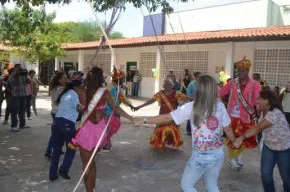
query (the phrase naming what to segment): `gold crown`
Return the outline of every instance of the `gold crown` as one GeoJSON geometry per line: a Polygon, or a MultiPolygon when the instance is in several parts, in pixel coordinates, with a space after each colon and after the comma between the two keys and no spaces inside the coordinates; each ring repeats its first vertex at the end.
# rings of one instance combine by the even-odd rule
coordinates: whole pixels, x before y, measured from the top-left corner
{"type": "Polygon", "coordinates": [[[237,63],[237,68],[250,69],[251,65],[252,65],[250,60],[246,59],[246,56],[244,56],[244,58],[237,63]]]}

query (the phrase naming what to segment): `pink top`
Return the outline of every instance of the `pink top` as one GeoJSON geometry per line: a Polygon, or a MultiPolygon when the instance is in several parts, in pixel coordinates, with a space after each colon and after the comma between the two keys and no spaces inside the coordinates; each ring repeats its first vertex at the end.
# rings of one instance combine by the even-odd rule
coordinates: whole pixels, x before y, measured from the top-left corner
{"type": "MultiPolygon", "coordinates": [[[[220,97],[223,97],[229,95],[229,101],[228,103],[227,110],[230,116],[231,116],[232,113],[236,104],[237,99],[239,101],[238,95],[237,88],[235,85],[234,80],[232,80],[229,82],[223,87],[219,89],[219,93],[220,97]]],[[[249,80],[247,84],[246,85],[244,90],[242,90],[243,94],[244,97],[252,109],[254,106],[261,90],[261,88],[260,84],[250,77],[249,80]]],[[[250,123],[250,116],[246,110],[241,103],[242,102],[239,102],[240,116],[242,122],[246,123],[250,123]]]]}

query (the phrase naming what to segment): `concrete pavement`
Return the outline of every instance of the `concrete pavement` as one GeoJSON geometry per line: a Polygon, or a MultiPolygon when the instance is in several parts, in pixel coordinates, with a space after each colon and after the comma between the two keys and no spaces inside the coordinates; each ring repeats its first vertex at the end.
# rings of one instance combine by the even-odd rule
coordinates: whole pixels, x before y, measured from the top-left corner
{"type": "MultiPolygon", "coordinates": [[[[185,134],[185,129],[182,129],[182,134],[184,141],[184,146],[179,149],[168,149],[164,152],[160,152],[151,148],[147,142],[153,130],[153,126],[135,128],[127,121],[123,119],[123,124],[118,134],[113,137],[113,146],[112,151],[106,153],[102,152],[96,156],[97,168],[97,177],[96,188],[98,192],[180,192],[180,179],[187,161],[191,153],[191,138],[185,134]]],[[[29,129],[25,129],[15,133],[10,131],[10,126],[0,124],[0,192],[71,192],[76,184],[81,174],[81,164],[79,153],[77,153],[70,172],[71,180],[67,181],[60,178],[56,181],[52,183],[48,181],[48,174],[49,162],[43,157],[44,153],[50,133],[50,125],[47,124],[51,122],[50,111],[50,100],[46,93],[41,93],[38,98],[37,103],[39,114],[38,116],[33,116],[31,120],[27,120],[27,125],[32,127],[29,129]]],[[[260,179],[260,153],[258,149],[246,151],[245,158],[245,168],[237,173],[224,166],[221,175],[219,183],[221,191],[230,192],[263,192],[260,179]]],[[[144,108],[133,115],[158,115],[158,107],[156,104],[144,108]]],[[[277,186],[277,191],[282,191],[281,186],[282,186],[280,176],[275,172],[275,179],[277,186]]],[[[206,191],[201,180],[197,185],[198,191],[206,191]]],[[[144,101],[133,100],[133,105],[138,105],[144,101]]],[[[78,191],[86,191],[82,183],[78,191]]],[[[133,114],[128,108],[124,108],[130,113],[133,114]]]]}

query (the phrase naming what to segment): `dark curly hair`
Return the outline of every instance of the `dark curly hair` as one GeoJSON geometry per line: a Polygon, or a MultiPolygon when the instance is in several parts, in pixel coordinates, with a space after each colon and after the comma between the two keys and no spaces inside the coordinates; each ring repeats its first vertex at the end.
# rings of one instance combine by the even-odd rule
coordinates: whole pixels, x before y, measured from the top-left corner
{"type": "Polygon", "coordinates": [[[260,93],[260,97],[265,100],[268,100],[269,102],[270,107],[270,111],[271,111],[276,108],[282,111],[283,113],[283,110],[279,100],[273,91],[269,90],[262,90],[260,93]]]}
{"type": "Polygon", "coordinates": [[[58,88],[56,87],[60,85],[59,82],[59,81],[63,76],[64,75],[66,74],[63,72],[57,72],[56,74],[52,79],[50,85],[50,89],[52,90],[58,88]]]}
{"type": "Polygon", "coordinates": [[[80,87],[82,85],[82,81],[78,80],[73,80],[66,84],[66,86],[62,92],[59,96],[57,100],[57,104],[59,104],[61,100],[62,96],[70,90],[74,88],[75,87],[80,87]]]}

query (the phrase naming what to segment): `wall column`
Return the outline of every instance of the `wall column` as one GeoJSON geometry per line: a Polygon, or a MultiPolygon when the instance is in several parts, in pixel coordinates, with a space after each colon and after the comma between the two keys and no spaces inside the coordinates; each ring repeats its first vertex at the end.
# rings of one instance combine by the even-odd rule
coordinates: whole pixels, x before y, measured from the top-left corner
{"type": "Polygon", "coordinates": [[[162,59],[162,54],[163,48],[164,47],[160,46],[158,47],[157,48],[156,62],[156,67],[154,68],[159,69],[159,71],[158,78],[155,78],[155,93],[159,92],[160,90],[160,82],[161,70],[162,70],[164,69],[161,69],[162,59]]]}
{"type": "Polygon", "coordinates": [[[59,61],[58,57],[55,57],[55,63],[54,70],[57,71],[59,70],[59,61]]]}
{"type": "Polygon", "coordinates": [[[84,51],[83,50],[79,50],[78,53],[78,69],[76,70],[81,71],[83,72],[84,70],[84,51]]]}
{"type": "Polygon", "coordinates": [[[117,60],[116,55],[115,49],[112,48],[111,51],[111,61],[110,72],[114,71],[113,70],[113,68],[115,65],[117,69],[120,69],[121,65],[120,67],[120,63],[117,63],[116,58],[117,60]]]}
{"type": "Polygon", "coordinates": [[[228,48],[226,56],[226,57],[225,74],[230,77],[232,78],[233,76],[233,69],[235,54],[235,42],[228,42],[230,43],[226,43],[228,44],[228,48]]]}

